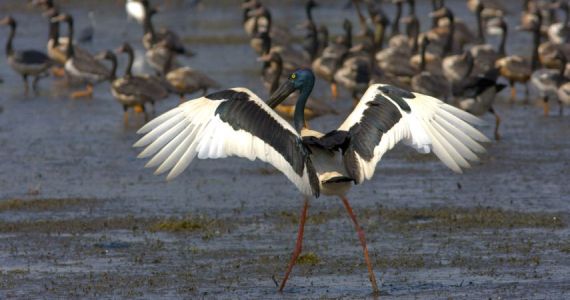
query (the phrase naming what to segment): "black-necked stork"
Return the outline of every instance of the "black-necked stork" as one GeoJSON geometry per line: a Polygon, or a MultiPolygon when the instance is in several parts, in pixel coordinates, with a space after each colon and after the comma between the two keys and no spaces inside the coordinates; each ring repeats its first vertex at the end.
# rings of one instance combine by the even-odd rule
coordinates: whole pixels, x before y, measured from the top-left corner
{"type": "Polygon", "coordinates": [[[346,196],[353,183],[358,184],[372,178],[377,164],[385,153],[401,141],[423,153],[434,152],[452,171],[459,172],[471,166],[469,161],[478,161],[477,154],[485,151],[481,143],[489,140],[471,125],[481,122],[478,118],[432,97],[410,92],[385,84],[371,85],[353,111],[339,128],[324,134],[305,128],[304,108],[315,83],[313,72],[308,69],[300,69],[292,74],[265,103],[256,95],[246,88],[233,88],[188,101],[152,120],[137,132],[145,135],[133,146],[146,148],[140,153],[139,158],[152,157],[146,167],[158,167],[155,174],[159,174],[169,171],[167,179],[174,178],[187,168],[194,158],[211,159],[235,156],[268,162],[282,172],[305,195],[296,246],[279,290],[283,289],[290,273],[301,251],[304,227],[310,196],[317,197],[322,194],[340,197],[355,226],[362,245],[372,287],[378,293],[378,288],[368,253],[363,230],[359,225],[346,196]],[[300,93],[295,107],[294,126],[290,125],[272,109],[297,89],[300,93]]]}

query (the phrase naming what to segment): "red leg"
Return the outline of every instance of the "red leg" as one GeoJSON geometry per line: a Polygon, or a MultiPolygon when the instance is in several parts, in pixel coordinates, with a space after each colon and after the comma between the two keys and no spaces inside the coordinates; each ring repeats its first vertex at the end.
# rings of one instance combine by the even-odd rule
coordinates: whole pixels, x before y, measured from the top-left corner
{"type": "Polygon", "coordinates": [[[369,278],[372,285],[373,291],[375,294],[379,294],[379,289],[377,285],[375,276],[369,256],[365,238],[365,235],[363,230],[358,223],[357,219],[346,197],[342,196],[341,199],[344,205],[354,224],[361,244],[363,249],[364,255],[368,270],[369,274],[369,278]]]}
{"type": "Polygon", "coordinates": [[[299,255],[300,255],[302,248],[302,244],[304,231],[304,227],[307,215],[309,201],[309,197],[305,197],[304,204],[301,214],[300,219],[298,233],[295,248],[288,266],[287,270],[283,279],[279,287],[279,291],[283,290],[285,286],[292,269],[296,262],[299,255]]]}

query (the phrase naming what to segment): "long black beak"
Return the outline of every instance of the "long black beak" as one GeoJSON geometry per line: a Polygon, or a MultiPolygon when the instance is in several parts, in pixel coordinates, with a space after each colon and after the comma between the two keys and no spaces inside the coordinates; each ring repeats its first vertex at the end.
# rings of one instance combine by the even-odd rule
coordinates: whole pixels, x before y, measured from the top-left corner
{"type": "Polygon", "coordinates": [[[274,108],[286,99],[289,95],[293,93],[296,89],[293,82],[289,80],[288,80],[280,86],[270,97],[266,103],[272,108],[274,108]]]}

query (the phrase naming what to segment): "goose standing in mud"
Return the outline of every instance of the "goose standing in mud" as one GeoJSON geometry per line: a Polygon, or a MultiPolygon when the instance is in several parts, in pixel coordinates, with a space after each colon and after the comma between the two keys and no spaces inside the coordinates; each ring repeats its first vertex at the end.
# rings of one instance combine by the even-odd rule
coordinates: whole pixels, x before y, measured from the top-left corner
{"type": "Polygon", "coordinates": [[[311,196],[327,195],[340,197],[356,228],[362,246],[371,284],[375,293],[379,292],[363,232],[346,196],[353,183],[358,184],[372,178],[377,165],[385,153],[401,141],[422,153],[434,152],[446,166],[457,172],[470,167],[470,161],[478,161],[478,154],[486,151],[480,143],[490,141],[471,125],[481,122],[477,117],[429,96],[409,92],[389,85],[379,84],[371,85],[352,112],[339,128],[324,134],[306,128],[304,110],[315,83],[314,73],[308,69],[300,69],[290,75],[266,103],[246,88],[235,88],[221,91],[184,103],[152,120],[137,132],[145,135],[133,146],[146,148],[139,154],[140,158],[152,157],[146,167],[158,167],[155,174],[168,173],[167,179],[174,178],[187,168],[194,158],[212,159],[236,156],[270,163],[292,181],[304,196],[304,201],[295,249],[279,288],[282,291],[302,249],[304,226],[311,196]],[[294,127],[285,121],[272,108],[278,105],[294,91],[300,91],[294,113],[294,127]]]}
{"type": "Polygon", "coordinates": [[[21,75],[24,82],[25,92],[27,94],[29,89],[27,77],[33,76],[34,78],[32,85],[34,91],[36,90],[38,81],[43,77],[45,77],[47,70],[51,67],[53,62],[50,59],[45,53],[37,50],[26,50],[16,51],[13,47],[13,42],[16,32],[17,24],[14,18],[10,16],[0,19],[0,25],[8,25],[10,28],[10,33],[6,43],[6,54],[8,63],[12,69],[21,75]]]}
{"type": "Polygon", "coordinates": [[[75,51],[73,39],[74,33],[74,21],[72,16],[68,14],[62,14],[51,18],[51,22],[66,22],[68,26],[69,36],[69,42],[66,51],[66,61],[64,67],[66,72],[73,78],[86,82],[86,89],[82,91],[77,91],[71,94],[71,98],[75,99],[82,97],[92,97],[93,91],[93,85],[99,82],[109,79],[111,75],[110,71],[98,60],[89,53],[78,55],[75,51]]]}

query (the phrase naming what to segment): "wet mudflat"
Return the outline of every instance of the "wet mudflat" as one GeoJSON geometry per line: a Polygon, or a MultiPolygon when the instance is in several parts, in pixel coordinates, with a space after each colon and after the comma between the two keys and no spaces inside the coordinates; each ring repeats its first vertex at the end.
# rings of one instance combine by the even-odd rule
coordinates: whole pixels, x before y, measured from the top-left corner
{"type": "MultiPolygon", "coordinates": [[[[190,169],[171,183],[151,173],[136,156],[136,116],[128,129],[123,127],[121,107],[112,99],[107,82],[97,86],[93,100],[68,100],[69,89],[56,80],[48,79],[41,81],[39,95],[23,95],[22,83],[1,59],[0,75],[4,80],[0,92],[0,298],[71,297],[300,298],[369,298],[371,290],[357,237],[339,199],[323,197],[312,201],[305,235],[304,252],[283,294],[277,293],[274,282],[282,276],[294,244],[301,198],[292,184],[266,164],[238,159],[195,161],[190,169]]],[[[373,180],[357,187],[348,195],[367,233],[367,238],[384,299],[433,298],[518,298],[561,299],[570,297],[570,213],[568,175],[570,164],[570,115],[544,117],[536,101],[511,105],[500,99],[496,109],[504,120],[501,141],[489,144],[486,156],[463,175],[453,174],[433,157],[420,155],[399,146],[384,157],[373,180]]],[[[239,7],[230,1],[208,4],[197,12],[173,0],[156,21],[179,31],[198,56],[186,61],[228,87],[244,85],[265,96],[257,74],[260,69],[241,27],[239,7]]],[[[86,16],[89,9],[96,12],[96,32],[94,44],[85,46],[93,52],[116,47],[126,39],[140,50],[140,27],[125,20],[123,8],[114,1],[63,2],[73,14],[86,16]]],[[[13,0],[0,3],[2,13],[8,11],[21,21],[15,47],[44,48],[47,29],[40,14],[13,0]]],[[[331,32],[339,32],[342,17],[355,18],[355,13],[341,10],[342,2],[315,11],[315,18],[331,25],[331,32]]],[[[310,123],[313,128],[324,131],[336,128],[351,109],[347,92],[335,104],[341,115],[324,117],[310,123]]],[[[275,2],[275,21],[302,20],[304,14],[298,1],[275,2]]],[[[509,44],[509,51],[525,53],[529,35],[521,34],[509,44]]],[[[471,20],[462,1],[448,1],[461,17],[471,20]]],[[[179,103],[175,96],[158,105],[159,113],[179,103]]],[[[326,84],[318,82],[317,96],[328,97],[326,84]]],[[[486,115],[489,125],[481,129],[492,137],[492,117],[486,115]]],[[[427,3],[418,5],[419,12],[427,12],[427,3]]],[[[148,70],[141,60],[138,71],[148,70]]]]}

